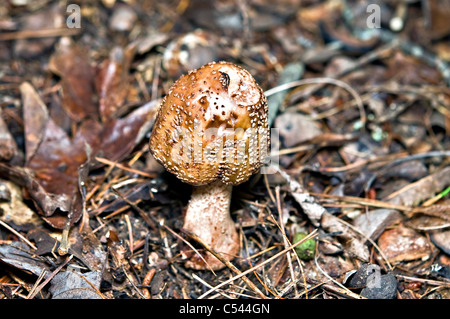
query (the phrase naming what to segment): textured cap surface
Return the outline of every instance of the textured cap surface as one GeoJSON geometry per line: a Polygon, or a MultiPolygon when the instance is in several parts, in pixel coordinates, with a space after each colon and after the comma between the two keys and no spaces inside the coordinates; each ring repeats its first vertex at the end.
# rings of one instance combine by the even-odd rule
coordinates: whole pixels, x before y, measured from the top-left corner
{"type": "Polygon", "coordinates": [[[219,179],[227,184],[238,184],[244,182],[259,169],[267,153],[269,144],[268,111],[267,100],[262,90],[248,71],[228,62],[212,62],[181,77],[175,82],[162,102],[150,139],[150,148],[154,156],[169,171],[185,182],[195,185],[203,185],[219,179]]]}

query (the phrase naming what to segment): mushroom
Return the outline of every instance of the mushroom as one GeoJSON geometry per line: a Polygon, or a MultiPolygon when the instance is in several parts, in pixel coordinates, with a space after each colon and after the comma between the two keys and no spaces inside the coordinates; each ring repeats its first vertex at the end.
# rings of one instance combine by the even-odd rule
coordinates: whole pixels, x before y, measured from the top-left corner
{"type": "MultiPolygon", "coordinates": [[[[230,213],[230,205],[232,186],[245,182],[261,167],[269,145],[268,112],[267,100],[262,90],[248,71],[231,63],[222,61],[209,63],[180,77],[173,85],[163,100],[156,119],[150,139],[150,148],[153,155],[168,171],[174,174],[182,181],[195,186],[185,213],[183,228],[197,236],[226,260],[231,260],[239,253],[240,245],[239,237],[230,213]]],[[[195,269],[205,269],[209,267],[215,270],[222,268],[224,264],[210,253],[205,251],[202,256],[194,255],[186,261],[186,266],[195,269]]]]}

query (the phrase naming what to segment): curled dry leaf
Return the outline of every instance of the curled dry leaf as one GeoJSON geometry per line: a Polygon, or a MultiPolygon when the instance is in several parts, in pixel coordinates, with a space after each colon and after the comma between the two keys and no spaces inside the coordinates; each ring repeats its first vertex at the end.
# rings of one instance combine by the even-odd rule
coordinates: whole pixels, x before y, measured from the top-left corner
{"type": "Polygon", "coordinates": [[[48,215],[48,216],[52,215],[56,211],[67,212],[70,208],[70,200],[65,196],[50,193],[45,190],[36,178],[34,178],[33,173],[29,169],[18,167],[14,167],[1,163],[0,164],[0,176],[5,179],[13,182],[16,184],[24,187],[28,195],[33,201],[39,213],[44,216],[48,215]]]}

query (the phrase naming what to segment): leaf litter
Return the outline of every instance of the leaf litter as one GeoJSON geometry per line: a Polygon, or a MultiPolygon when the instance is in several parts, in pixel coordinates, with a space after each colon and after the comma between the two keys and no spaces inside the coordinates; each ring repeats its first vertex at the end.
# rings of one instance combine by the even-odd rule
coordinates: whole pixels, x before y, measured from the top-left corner
{"type": "MultiPolygon", "coordinates": [[[[379,30],[364,27],[366,1],[285,1],[276,4],[266,1],[237,5],[232,1],[222,1],[220,7],[192,0],[174,4],[142,1],[106,4],[107,1],[82,4],[82,30],[61,29],[65,10],[54,1],[1,5],[0,40],[0,112],[0,298],[259,298],[400,298],[405,299],[446,298],[450,284],[449,197],[450,101],[448,61],[445,39],[448,35],[448,9],[444,2],[434,1],[429,9],[416,2],[407,5],[407,17],[401,30],[393,30],[385,20],[379,30]],[[200,242],[188,243],[181,228],[183,212],[190,189],[156,165],[146,144],[160,100],[178,75],[213,59],[231,61],[246,67],[269,94],[270,122],[280,129],[279,164],[272,174],[254,176],[249,182],[234,188],[232,214],[241,234],[241,253],[224,270],[213,272],[184,269],[183,260],[192,249],[202,249],[200,242]],[[296,259],[294,236],[301,231],[316,241],[313,260],[296,259]],[[379,270],[381,289],[369,285],[367,268],[379,270]],[[201,18],[204,12],[214,20],[201,18]]],[[[395,16],[395,4],[388,4],[385,18],[395,16]]]]}

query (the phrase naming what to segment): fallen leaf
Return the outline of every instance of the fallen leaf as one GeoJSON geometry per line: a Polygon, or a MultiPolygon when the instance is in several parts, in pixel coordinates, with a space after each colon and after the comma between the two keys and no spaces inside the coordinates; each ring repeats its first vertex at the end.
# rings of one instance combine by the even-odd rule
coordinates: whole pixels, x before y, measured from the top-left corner
{"type": "Polygon", "coordinates": [[[28,246],[24,243],[20,242],[14,242],[10,244],[0,244],[0,261],[1,261],[14,267],[31,273],[37,276],[41,275],[43,271],[46,271],[44,278],[48,277],[51,272],[51,268],[47,264],[44,258],[39,257],[30,251],[28,246]]]}
{"type": "Polygon", "coordinates": [[[428,216],[417,216],[408,221],[404,224],[408,227],[420,231],[426,231],[442,229],[450,227],[450,221],[438,217],[428,216]]]}
{"type": "Polygon", "coordinates": [[[51,215],[58,210],[67,212],[71,206],[69,198],[61,195],[48,193],[33,176],[32,172],[26,168],[14,167],[1,163],[0,164],[0,176],[5,179],[13,182],[16,184],[24,187],[28,196],[33,200],[39,212],[45,216],[45,214],[51,215]]]}
{"type": "MultiPolygon", "coordinates": [[[[336,279],[342,278],[347,272],[353,270],[354,266],[350,260],[342,258],[337,258],[332,256],[321,255],[317,257],[317,262],[323,272],[336,279]]],[[[320,272],[317,267],[311,266],[314,264],[306,264],[305,274],[308,278],[312,278],[325,281],[329,279],[320,272]]]]}
{"type": "Polygon", "coordinates": [[[21,87],[23,101],[25,134],[26,154],[28,172],[16,167],[15,178],[22,177],[23,181],[19,185],[24,185],[39,208],[40,212],[53,227],[64,228],[65,220],[68,216],[73,224],[78,221],[82,213],[82,203],[79,188],[78,171],[81,165],[87,161],[86,142],[83,136],[79,134],[75,135],[74,140],[70,139],[66,132],[55,124],[48,114],[47,108],[31,85],[25,82],[21,87]],[[50,203],[42,201],[51,197],[57,200],[50,203]]]}
{"type": "Polygon", "coordinates": [[[26,163],[33,157],[39,146],[44,136],[47,123],[49,116],[47,108],[35,90],[30,83],[24,81],[20,86],[23,108],[23,118],[25,125],[25,145],[26,163]]]}
{"type": "Polygon", "coordinates": [[[54,238],[48,233],[44,229],[38,228],[34,228],[28,232],[27,237],[28,239],[33,241],[36,245],[37,249],[34,254],[40,255],[44,255],[53,252],[57,251],[58,245],[57,240],[54,238]]]}
{"type": "Polygon", "coordinates": [[[18,152],[17,145],[6,124],[3,119],[2,115],[2,111],[0,109],[0,161],[9,161],[18,152]]]}
{"type": "Polygon", "coordinates": [[[2,182],[2,186],[7,187],[10,193],[10,200],[6,202],[0,202],[0,209],[1,215],[0,219],[8,223],[12,223],[17,226],[26,225],[38,225],[42,222],[38,217],[23,201],[22,193],[20,187],[9,181],[2,182]]]}
{"type": "Polygon", "coordinates": [[[80,273],[75,271],[62,271],[55,275],[53,279],[50,281],[51,285],[49,290],[52,295],[52,299],[102,299],[102,297],[97,291],[100,286],[101,276],[98,272],[93,271],[84,273],[80,273]],[[97,290],[92,287],[93,285],[97,290]]]}
{"type": "Polygon", "coordinates": [[[94,69],[89,63],[88,56],[82,47],[74,43],[68,38],[62,38],[59,43],[55,52],[51,57],[49,63],[49,69],[54,73],[60,76],[61,80],[60,83],[62,90],[63,102],[62,106],[69,116],[74,120],[78,122],[88,117],[94,117],[98,116],[98,110],[97,106],[94,102],[95,93],[94,78],[95,74],[94,69]]]}
{"type": "Polygon", "coordinates": [[[322,133],[321,129],[317,122],[308,117],[301,114],[295,113],[284,112],[275,119],[274,125],[279,131],[279,133],[285,147],[292,147],[306,141],[314,138],[322,133]]]}
{"type": "Polygon", "coordinates": [[[93,232],[90,228],[88,224],[84,224],[81,233],[80,233],[78,228],[73,228],[69,234],[69,240],[71,252],[85,264],[90,270],[102,275],[105,268],[107,258],[107,254],[104,250],[100,241],[93,232]]]}
{"type": "Polygon", "coordinates": [[[93,154],[105,157],[112,161],[119,161],[126,157],[141,140],[152,126],[154,121],[158,103],[157,101],[151,101],[138,108],[123,118],[115,118],[106,123],[103,130],[100,134],[98,148],[93,150],[93,154]]]}
{"type": "Polygon", "coordinates": [[[400,219],[401,215],[398,211],[389,209],[377,209],[375,210],[371,210],[366,213],[362,213],[357,217],[353,221],[353,225],[359,229],[365,235],[375,241],[384,231],[388,227],[400,219]]]}
{"type": "Polygon", "coordinates": [[[368,248],[365,244],[365,240],[361,239],[361,235],[358,234],[338,218],[327,212],[322,215],[321,223],[321,227],[329,233],[333,233],[342,241],[345,246],[345,250],[352,256],[356,257],[363,261],[368,261],[370,255],[368,248]]]}
{"type": "Polygon", "coordinates": [[[105,122],[112,118],[123,104],[128,93],[129,81],[129,68],[135,52],[135,48],[131,46],[124,50],[119,47],[114,48],[110,53],[110,57],[101,64],[95,80],[96,87],[99,99],[99,110],[101,118],[105,122]]]}
{"type": "Polygon", "coordinates": [[[450,166],[442,169],[415,182],[410,184],[391,194],[384,199],[386,201],[392,204],[410,206],[415,206],[423,201],[432,197],[437,193],[441,191],[450,185],[450,166]]]}
{"type": "Polygon", "coordinates": [[[404,54],[401,50],[397,50],[391,57],[385,60],[388,65],[388,69],[386,75],[391,81],[401,84],[415,85],[418,86],[432,83],[436,84],[441,83],[442,77],[438,70],[426,64],[416,57],[404,54]]]}
{"type": "Polygon", "coordinates": [[[433,231],[430,236],[431,242],[435,245],[446,254],[450,255],[450,230],[441,230],[437,231],[433,231]]]}
{"type": "Polygon", "coordinates": [[[401,226],[399,227],[385,231],[378,240],[378,245],[390,263],[396,263],[418,259],[430,256],[431,252],[427,239],[412,229],[401,226]]]}

